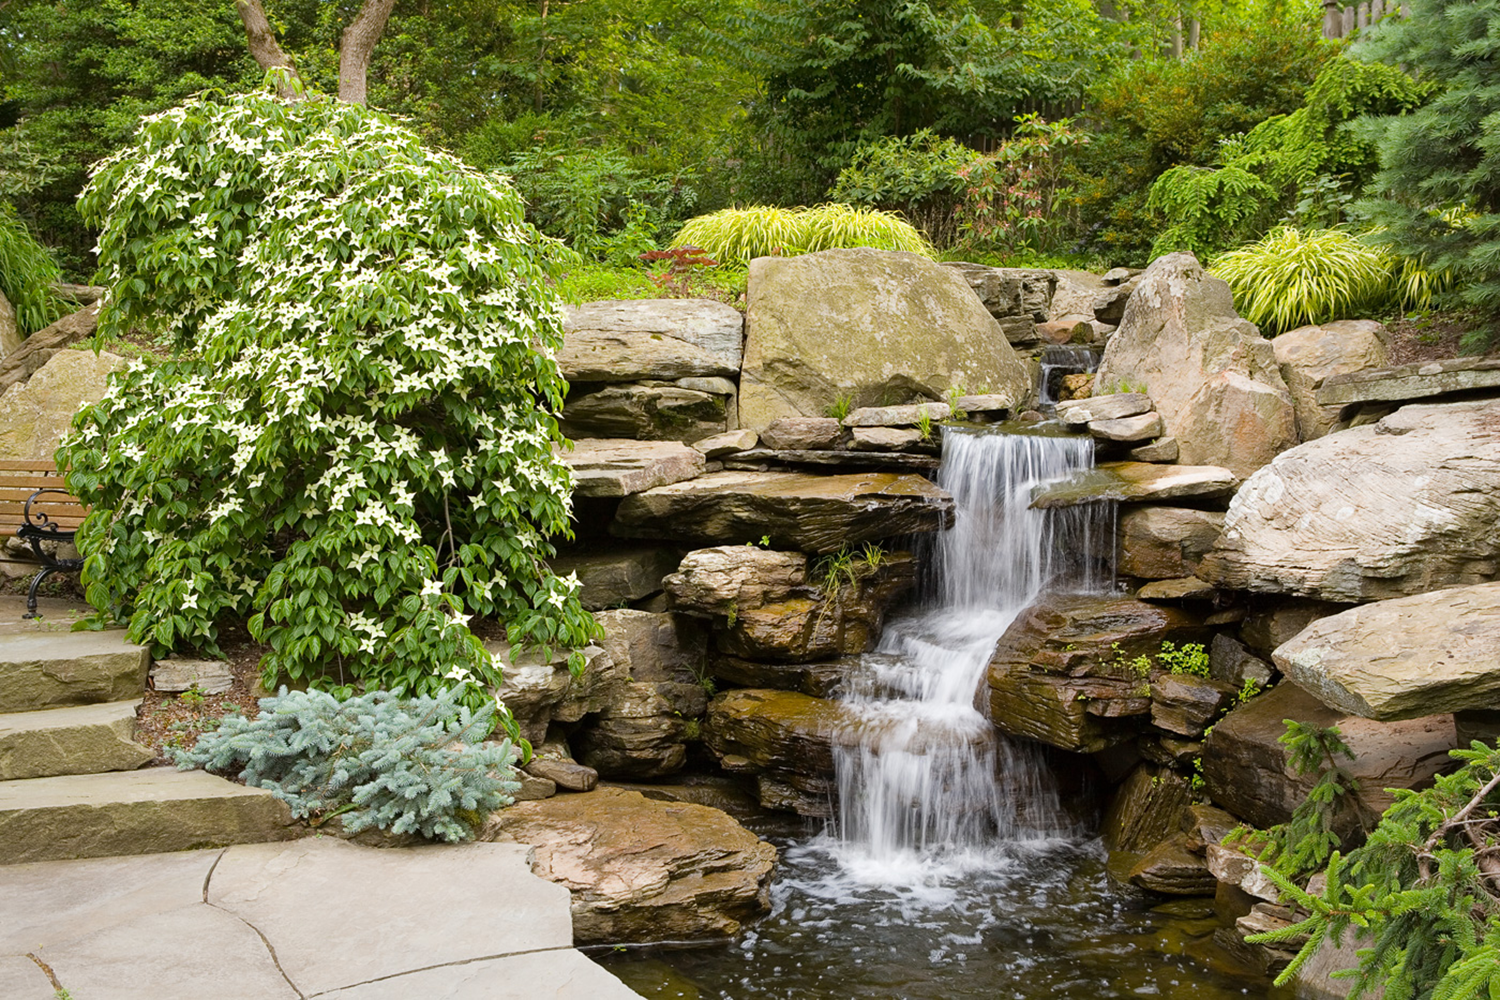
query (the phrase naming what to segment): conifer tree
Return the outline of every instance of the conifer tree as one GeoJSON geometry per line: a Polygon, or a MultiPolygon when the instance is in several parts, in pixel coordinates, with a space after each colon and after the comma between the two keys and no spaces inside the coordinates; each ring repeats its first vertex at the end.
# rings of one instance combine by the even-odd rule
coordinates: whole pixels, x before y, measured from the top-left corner
{"type": "Polygon", "coordinates": [[[1360,57],[1402,66],[1420,81],[1442,88],[1431,101],[1411,113],[1370,117],[1360,123],[1361,134],[1376,145],[1381,168],[1367,192],[1375,196],[1360,206],[1400,254],[1424,260],[1429,270],[1450,270],[1456,279],[1456,301],[1500,318],[1500,0],[1411,0],[1409,17],[1385,19],[1354,51],[1360,57]]]}

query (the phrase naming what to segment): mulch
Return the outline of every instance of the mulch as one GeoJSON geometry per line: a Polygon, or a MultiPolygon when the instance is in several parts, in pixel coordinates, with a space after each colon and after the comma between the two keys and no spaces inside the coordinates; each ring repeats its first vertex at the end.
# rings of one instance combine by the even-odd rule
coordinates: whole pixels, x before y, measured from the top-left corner
{"type": "MultiPolygon", "coordinates": [[[[1466,313],[1434,313],[1424,315],[1398,315],[1384,321],[1391,334],[1390,350],[1392,366],[1451,359],[1463,355],[1462,340],[1467,333],[1480,328],[1481,324],[1473,315],[1466,313]]],[[[1500,356],[1500,337],[1496,337],[1493,347],[1484,356],[1500,356]]]]}
{"type": "Polygon", "coordinates": [[[248,635],[230,635],[221,645],[235,678],[229,692],[222,694],[201,694],[195,691],[179,694],[157,692],[148,688],[138,712],[136,740],[154,751],[157,757],[155,763],[174,764],[171,751],[192,747],[201,734],[216,728],[223,717],[234,712],[253,719],[259,712],[259,698],[266,696],[259,686],[260,677],[259,662],[268,648],[250,640],[248,635]]]}

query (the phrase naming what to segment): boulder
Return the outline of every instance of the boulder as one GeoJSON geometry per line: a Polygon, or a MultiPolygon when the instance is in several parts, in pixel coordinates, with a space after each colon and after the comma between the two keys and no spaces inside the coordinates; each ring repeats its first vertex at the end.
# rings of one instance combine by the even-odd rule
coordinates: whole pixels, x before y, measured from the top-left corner
{"type": "Polygon", "coordinates": [[[635,547],[621,550],[572,552],[563,553],[548,560],[549,568],[560,577],[575,574],[581,585],[579,596],[584,607],[592,612],[612,608],[648,597],[663,590],[663,579],[677,568],[680,559],[678,550],[661,547],[635,547]]]}
{"type": "Polygon", "coordinates": [[[567,667],[568,649],[552,650],[552,656],[544,659],[537,650],[526,650],[514,655],[506,642],[490,642],[485,645],[501,668],[503,680],[496,694],[517,721],[523,737],[534,743],[541,743],[552,721],[578,722],[587,713],[600,711],[613,697],[627,675],[600,646],[585,647],[586,668],[575,678],[567,667]]]}
{"type": "Polygon", "coordinates": [[[863,663],[859,656],[807,663],[769,663],[749,661],[734,656],[720,655],[711,658],[709,670],[715,678],[732,687],[759,688],[798,692],[820,699],[835,698],[843,689],[847,678],[862,669],[863,663]]]}
{"type": "MultiPolygon", "coordinates": [[[[1304,800],[1316,778],[1294,774],[1288,766],[1287,748],[1280,742],[1286,718],[1321,727],[1338,726],[1343,740],[1355,754],[1354,761],[1340,760],[1359,783],[1358,800],[1369,818],[1378,816],[1394,801],[1387,788],[1419,789],[1431,783],[1433,776],[1453,764],[1448,752],[1460,745],[1452,715],[1433,715],[1397,722],[1379,722],[1346,714],[1326,706],[1294,684],[1283,683],[1231,710],[1213,729],[1205,745],[1201,763],[1208,796],[1221,807],[1260,829],[1290,820],[1292,810],[1304,800]]],[[[1355,827],[1354,815],[1341,816],[1339,828],[1346,833],[1355,827]]]]}
{"type": "Polygon", "coordinates": [[[224,660],[213,660],[171,657],[153,662],[150,672],[151,686],[155,691],[163,693],[180,693],[196,688],[200,693],[211,694],[227,693],[232,687],[234,679],[229,663],[224,660]]]}
{"type": "Polygon", "coordinates": [[[757,776],[762,804],[770,808],[791,809],[807,816],[829,817],[835,788],[833,773],[833,740],[855,738],[866,723],[855,709],[842,702],[792,692],[758,689],[742,689],[721,693],[710,702],[703,739],[726,771],[757,776]]]}
{"type": "Polygon", "coordinates": [[[1105,287],[1098,276],[1089,272],[1059,269],[1053,272],[1056,282],[1050,306],[1049,318],[1075,317],[1088,321],[1095,320],[1094,301],[1105,287]]]}
{"type": "Polygon", "coordinates": [[[1153,440],[1162,434],[1163,426],[1160,416],[1154,413],[1149,413],[1136,416],[1109,420],[1098,420],[1088,423],[1089,434],[1096,439],[1108,442],[1123,442],[1130,443],[1153,440]]]}
{"type": "Polygon", "coordinates": [[[1345,604],[1296,598],[1269,599],[1265,598],[1252,598],[1247,613],[1240,626],[1239,635],[1249,649],[1264,660],[1270,660],[1275,649],[1294,637],[1314,621],[1345,610],[1349,605],[1345,604]]]}
{"type": "Polygon", "coordinates": [[[951,418],[951,407],[946,402],[922,402],[910,404],[893,406],[865,407],[856,409],[843,419],[843,424],[848,427],[918,427],[924,419],[933,423],[951,418]]]}
{"type": "Polygon", "coordinates": [[[570,393],[558,424],[566,436],[579,439],[608,438],[693,442],[724,433],[730,422],[726,405],[733,398],[672,385],[646,385],[627,383],[607,386],[581,395],[570,393]]]}
{"type": "Polygon", "coordinates": [[[1317,403],[1324,406],[1340,406],[1363,402],[1406,402],[1474,390],[1492,390],[1500,387],[1500,359],[1455,358],[1451,360],[1419,362],[1390,369],[1357,371],[1352,373],[1330,375],[1316,391],[1317,403]]]}
{"type": "Polygon", "coordinates": [[[0,293],[0,358],[4,358],[21,346],[23,339],[17,320],[17,316],[14,308],[1,290],[0,293]]]}
{"type": "Polygon", "coordinates": [[[1083,427],[1095,421],[1113,420],[1147,414],[1153,410],[1151,398],[1143,393],[1126,392],[1090,396],[1084,399],[1070,401],[1057,405],[1057,418],[1072,427],[1083,427]]]}
{"type": "Polygon", "coordinates": [[[1095,379],[1096,392],[1120,383],[1146,385],[1168,435],[1177,438],[1183,463],[1223,466],[1243,477],[1269,462],[1277,453],[1297,443],[1292,401],[1277,365],[1273,347],[1252,325],[1235,314],[1228,284],[1210,275],[1191,254],[1175,253],[1157,259],[1140,278],[1116,332],[1109,341],[1095,379]]]}
{"type": "Polygon", "coordinates": [[[674,774],[686,764],[687,743],[697,737],[693,730],[707,708],[707,694],[698,683],[628,680],[616,685],[592,723],[573,736],[579,761],[607,778],[649,779],[674,774]]]}
{"type": "Polygon", "coordinates": [[[971,416],[978,414],[989,416],[1007,413],[1016,406],[1017,400],[1005,394],[997,393],[979,393],[953,397],[951,401],[953,407],[957,412],[971,416]]]}
{"type": "Polygon", "coordinates": [[[1212,547],[1222,528],[1223,514],[1179,507],[1145,505],[1130,507],[1120,512],[1118,526],[1119,552],[1116,565],[1119,573],[1144,579],[1172,579],[1194,574],[1201,559],[1212,547]]]}
{"type": "Polygon", "coordinates": [[[769,545],[823,554],[883,538],[941,530],[953,524],[954,507],[952,498],[922,476],[876,473],[823,476],[799,473],[722,472],[628,496],[620,505],[611,531],[625,537],[673,539],[707,543],[757,543],[767,538],[769,545]]]}
{"type": "Polygon", "coordinates": [[[1151,711],[1150,688],[1145,672],[1133,661],[1159,653],[1163,640],[1182,644],[1207,638],[1200,617],[1183,609],[1109,596],[1045,594],[1019,615],[1000,639],[988,669],[990,717],[997,728],[1008,735],[1031,739],[1074,752],[1092,753],[1132,740],[1151,711]]]}
{"type": "Polygon", "coordinates": [[[640,377],[672,379],[693,376],[736,375],[743,357],[743,316],[731,306],[705,299],[646,299],[592,302],[564,309],[564,347],[559,353],[559,363],[569,381],[630,381],[640,377]],[[681,370],[689,359],[687,366],[712,370],[681,370]],[[596,370],[605,377],[585,377],[596,370]],[[685,352],[679,344],[696,350],[685,352]]]}
{"type": "Polygon", "coordinates": [[[1318,620],[1275,651],[1274,661],[1287,677],[1331,707],[1363,717],[1385,721],[1415,718],[1436,713],[1492,709],[1500,692],[1500,582],[1452,589],[1363,605],[1318,620]]]}
{"type": "Polygon", "coordinates": [[[1204,858],[1189,849],[1186,833],[1178,833],[1159,843],[1131,868],[1128,877],[1132,883],[1149,891],[1167,895],[1212,895],[1217,883],[1204,858]]]}
{"type": "Polygon", "coordinates": [[[1168,436],[1164,436],[1148,444],[1131,449],[1128,457],[1133,461],[1155,463],[1174,463],[1179,459],[1180,449],[1175,438],[1168,436]]]}
{"type": "Polygon", "coordinates": [[[1152,724],[1159,729],[1182,736],[1199,738],[1224,708],[1233,703],[1238,692],[1227,683],[1209,678],[1187,675],[1163,674],[1151,683],[1152,708],[1151,717],[1152,724]]]}
{"type": "Polygon", "coordinates": [[[762,446],[775,450],[823,450],[837,448],[843,436],[843,426],[838,419],[830,417],[784,417],[772,421],[759,435],[762,446]]]}
{"type": "Polygon", "coordinates": [[[920,431],[914,428],[882,427],[854,427],[851,432],[852,438],[849,449],[859,451],[903,451],[917,446],[924,440],[920,431]]]}
{"type": "Polygon", "coordinates": [[[781,416],[821,416],[843,396],[859,407],[916,396],[940,399],[953,387],[985,387],[1021,400],[1029,393],[1031,379],[997,324],[960,273],[913,254],[854,248],[787,257],[760,257],[750,263],[746,349],[741,381],[740,416],[742,425],[758,430],[781,416]]]}
{"type": "Polygon", "coordinates": [[[30,335],[15,349],[0,359],[0,394],[17,383],[26,381],[52,357],[53,353],[92,336],[96,330],[100,305],[95,302],[58,320],[47,327],[30,335]]]}
{"type": "Polygon", "coordinates": [[[707,459],[714,459],[755,448],[760,438],[754,431],[744,430],[737,430],[711,436],[693,441],[693,447],[703,453],[707,459]]]}
{"type": "Polygon", "coordinates": [[[1211,585],[1195,577],[1190,576],[1153,581],[1142,586],[1136,591],[1136,595],[1140,600],[1153,602],[1168,601],[1173,602],[1186,600],[1201,601],[1215,600],[1220,593],[1211,585]]]}
{"type": "Polygon", "coordinates": [[[532,870],[539,876],[567,887],[571,891],[574,940],[577,944],[728,939],[738,934],[744,924],[769,911],[769,885],[777,852],[722,811],[700,805],[648,799],[638,792],[604,788],[589,792],[518,804],[494,813],[483,835],[486,840],[508,839],[533,844],[532,870]]]}
{"type": "Polygon", "coordinates": [[[1224,633],[1216,633],[1210,647],[1210,677],[1229,684],[1237,691],[1242,690],[1245,680],[1250,680],[1260,687],[1268,685],[1273,676],[1273,670],[1268,663],[1252,655],[1242,643],[1224,633]]]}
{"type": "Polygon", "coordinates": [[[665,589],[673,606],[682,610],[712,615],[738,615],[740,609],[756,608],[786,599],[807,581],[807,556],[799,552],[778,552],[745,545],[736,545],[696,550],[687,554],[681,561],[676,572],[664,579],[665,589]]]}
{"type": "Polygon", "coordinates": [[[68,349],[56,351],[25,384],[6,391],[0,397],[0,459],[51,459],[62,437],[71,427],[73,418],[81,407],[98,401],[106,393],[109,374],[124,366],[126,359],[110,353],[68,349]]]}
{"type": "Polygon", "coordinates": [[[1001,321],[1012,319],[1027,319],[1035,323],[1044,323],[1050,318],[1053,296],[1058,284],[1057,275],[1050,270],[994,267],[966,262],[944,262],[944,266],[954,269],[961,274],[992,316],[1001,321]]]}
{"type": "Polygon", "coordinates": [[[598,641],[622,675],[636,681],[697,683],[704,675],[708,638],[707,629],[702,621],[685,614],[622,609],[600,612],[595,616],[604,633],[598,641]]]}
{"type": "Polygon", "coordinates": [[[1211,466],[1165,466],[1141,462],[1105,462],[1060,481],[1034,487],[1031,507],[1044,509],[1109,500],[1135,502],[1146,502],[1185,498],[1217,498],[1233,493],[1239,480],[1229,469],[1211,466]]]}
{"type": "Polygon", "coordinates": [[[575,478],[575,494],[588,497],[623,497],[646,490],[695,478],[705,472],[706,460],[701,452],[677,442],[654,442],[608,439],[581,439],[573,442],[572,450],[561,453],[561,459],[571,467],[575,478]]]}
{"type": "Polygon", "coordinates": [[[885,555],[876,567],[860,561],[851,565],[852,580],[838,579],[802,594],[758,607],[743,605],[726,629],[716,633],[716,643],[723,652],[749,660],[807,662],[872,651],[879,640],[887,607],[916,583],[916,562],[909,553],[900,552],[885,555]]]}
{"type": "Polygon", "coordinates": [[[531,776],[552,782],[554,787],[576,792],[588,792],[597,787],[599,775],[596,770],[569,760],[552,757],[538,756],[524,766],[524,770],[531,776]]]}
{"type": "Polygon", "coordinates": [[[1112,324],[1121,324],[1131,296],[1140,283],[1140,276],[1136,275],[1128,279],[1112,283],[1101,280],[1102,287],[1093,297],[1091,308],[1097,322],[1107,325],[1112,324]]]}
{"type": "Polygon", "coordinates": [[[1304,326],[1280,335],[1272,341],[1276,359],[1293,401],[1300,441],[1309,441],[1327,434],[1338,420],[1341,406],[1320,404],[1315,393],[1331,377],[1384,368],[1389,364],[1389,331],[1380,323],[1369,320],[1343,320],[1320,325],[1304,326]]]}
{"type": "Polygon", "coordinates": [[[1193,794],[1188,782],[1174,771],[1144,762],[1135,768],[1117,791],[1105,815],[1102,832],[1105,843],[1111,850],[1143,853],[1179,834],[1183,812],[1192,802],[1193,794]]]}
{"type": "Polygon", "coordinates": [[[1370,426],[1350,429],[1297,446],[1251,477],[1232,499],[1219,542],[1202,562],[1200,576],[1227,588],[1315,597],[1331,601],[1358,602],[1405,596],[1444,587],[1485,582],[1500,576],[1500,536],[1493,528],[1500,516],[1500,399],[1470,402],[1408,406],[1370,426]]]}

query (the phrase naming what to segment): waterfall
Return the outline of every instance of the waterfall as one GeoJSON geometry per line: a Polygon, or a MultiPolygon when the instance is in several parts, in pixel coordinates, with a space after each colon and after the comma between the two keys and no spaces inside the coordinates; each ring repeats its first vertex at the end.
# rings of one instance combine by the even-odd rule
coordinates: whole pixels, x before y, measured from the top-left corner
{"type": "Polygon", "coordinates": [[[864,723],[856,736],[834,747],[839,799],[837,834],[847,854],[881,866],[935,851],[962,852],[996,842],[1064,836],[1072,832],[1034,749],[1001,739],[987,720],[985,672],[1000,635],[1044,587],[1097,591],[1112,583],[1093,555],[1097,546],[1112,547],[1113,527],[1096,504],[1042,512],[1029,507],[1031,488],[1092,466],[1092,441],[1086,438],[945,429],[939,484],[955,498],[956,524],[933,540],[929,561],[935,570],[926,601],[914,612],[890,621],[877,651],[865,656],[843,698],[859,711],[864,723]]]}
{"type": "Polygon", "coordinates": [[[1068,374],[1091,373],[1097,371],[1102,358],[1102,352],[1095,348],[1075,345],[1048,345],[1040,355],[1040,380],[1039,393],[1041,406],[1045,409],[1055,405],[1058,401],[1063,377],[1068,374]]]}

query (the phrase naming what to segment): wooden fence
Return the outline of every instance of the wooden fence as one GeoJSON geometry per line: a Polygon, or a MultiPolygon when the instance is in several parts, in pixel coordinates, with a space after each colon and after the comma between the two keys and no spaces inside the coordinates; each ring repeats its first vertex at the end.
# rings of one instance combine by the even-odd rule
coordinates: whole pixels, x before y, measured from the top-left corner
{"type": "Polygon", "coordinates": [[[1341,0],[1324,0],[1323,32],[1324,38],[1337,39],[1345,37],[1357,30],[1361,30],[1387,16],[1405,16],[1406,12],[1398,0],[1370,0],[1346,6],[1341,0]]]}

